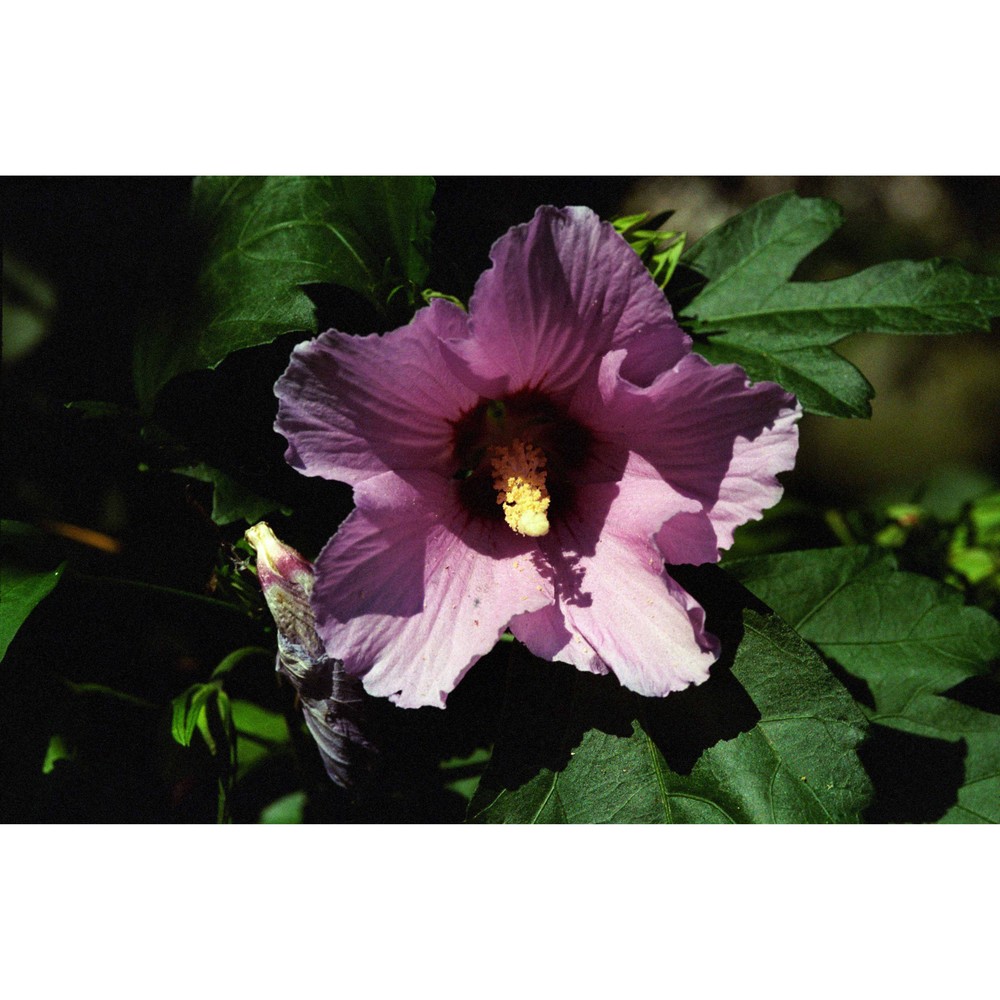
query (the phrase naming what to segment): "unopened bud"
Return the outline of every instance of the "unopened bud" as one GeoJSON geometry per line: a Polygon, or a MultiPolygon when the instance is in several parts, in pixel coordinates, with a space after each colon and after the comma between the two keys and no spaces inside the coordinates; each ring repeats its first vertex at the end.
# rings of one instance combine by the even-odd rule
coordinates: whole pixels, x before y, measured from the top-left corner
{"type": "Polygon", "coordinates": [[[353,783],[352,776],[372,747],[362,727],[366,697],[359,679],[346,674],[341,661],[329,657],[317,632],[310,600],[315,576],[314,567],[295,550],[279,540],[264,521],[249,528],[244,536],[257,553],[257,571],[263,593],[276,625],[278,646],[277,669],[288,677],[298,692],[306,723],[320,750],[327,773],[336,784],[346,788],[353,783]]]}

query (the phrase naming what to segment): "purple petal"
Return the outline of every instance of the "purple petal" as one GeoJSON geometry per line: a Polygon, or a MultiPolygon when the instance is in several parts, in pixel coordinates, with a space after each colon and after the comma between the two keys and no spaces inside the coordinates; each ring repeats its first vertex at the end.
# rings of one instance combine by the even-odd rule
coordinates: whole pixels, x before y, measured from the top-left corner
{"type": "Polygon", "coordinates": [[[449,373],[442,360],[440,346],[443,339],[466,337],[469,319],[459,307],[439,298],[428,308],[418,311],[409,325],[384,335],[357,337],[331,331],[295,348],[288,369],[274,387],[280,405],[275,428],[289,440],[286,461],[303,473],[354,484],[384,471],[424,468],[451,475],[452,431],[451,422],[478,399],[449,373]]]}
{"type": "Polygon", "coordinates": [[[719,549],[727,549],[732,545],[734,529],[749,521],[761,519],[763,511],[775,505],[783,495],[783,488],[776,478],[776,474],[793,469],[798,445],[798,422],[802,409],[797,405],[792,409],[783,409],[773,421],[754,437],[739,436],[735,441],[733,455],[719,490],[718,498],[708,513],[715,531],[719,549]]]}
{"type": "Polygon", "coordinates": [[[583,670],[598,673],[613,672],[624,686],[645,696],[659,696],[704,681],[718,654],[718,641],[704,630],[704,613],[698,603],[663,572],[663,560],[651,537],[642,538],[615,529],[612,515],[600,530],[592,554],[572,554],[577,539],[593,535],[593,526],[573,524],[571,519],[555,530],[564,537],[553,542],[570,556],[550,555],[555,574],[556,605],[511,620],[512,633],[539,656],[571,663],[583,670]]]}
{"type": "Polygon", "coordinates": [[[551,584],[540,575],[531,554],[536,545],[512,533],[501,521],[490,523],[471,518],[458,502],[455,481],[422,471],[399,476],[387,472],[355,486],[355,509],[318,557],[313,603],[319,632],[330,655],[342,659],[348,672],[361,676],[369,693],[388,697],[402,707],[443,706],[447,695],[476,660],[491,649],[513,615],[540,608],[554,599],[551,584]]]}
{"type": "Polygon", "coordinates": [[[580,386],[570,410],[604,440],[639,454],[677,493],[700,502],[702,514],[689,510],[659,531],[658,542],[665,557],[672,562],[699,563],[718,560],[718,548],[732,544],[733,530],[777,502],[783,492],[775,474],[793,468],[797,445],[797,421],[802,412],[794,397],[772,382],[750,384],[744,371],[736,365],[713,366],[698,355],[690,354],[643,389],[620,376],[623,352],[606,355],[594,382],[580,386]]]}
{"type": "Polygon", "coordinates": [[[494,244],[490,254],[494,266],[480,277],[470,303],[471,339],[448,347],[452,365],[466,383],[475,386],[483,396],[494,397],[529,386],[557,395],[571,389],[592,362],[609,349],[626,348],[628,353],[622,368],[623,376],[644,385],[665,367],[671,367],[690,347],[690,340],[673,319],[671,308],[637,256],[610,224],[602,222],[590,209],[542,207],[530,223],[513,228],[494,244]]]}

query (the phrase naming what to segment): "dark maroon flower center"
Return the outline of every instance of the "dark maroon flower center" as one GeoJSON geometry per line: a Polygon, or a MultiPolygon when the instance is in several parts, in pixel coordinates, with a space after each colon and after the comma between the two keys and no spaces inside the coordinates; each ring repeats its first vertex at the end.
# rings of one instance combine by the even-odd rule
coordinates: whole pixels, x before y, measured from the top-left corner
{"type": "Polygon", "coordinates": [[[558,520],[572,509],[575,498],[575,485],[590,453],[592,438],[590,432],[567,414],[564,408],[537,390],[524,390],[496,399],[482,399],[453,423],[455,478],[459,480],[461,500],[468,511],[475,516],[503,522],[504,516],[503,499],[498,504],[497,467],[504,468],[503,458],[521,453],[524,446],[536,450],[544,457],[540,488],[550,501],[547,505],[549,519],[558,520]]]}

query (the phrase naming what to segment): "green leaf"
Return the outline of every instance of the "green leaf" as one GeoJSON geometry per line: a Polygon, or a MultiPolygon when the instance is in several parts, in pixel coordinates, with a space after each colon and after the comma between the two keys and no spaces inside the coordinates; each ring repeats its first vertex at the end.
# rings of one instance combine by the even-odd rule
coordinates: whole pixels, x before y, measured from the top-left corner
{"type": "Polygon", "coordinates": [[[60,760],[73,760],[77,753],[67,742],[63,735],[56,733],[50,739],[42,767],[42,773],[46,775],[50,774],[60,760]]]}
{"type": "Polygon", "coordinates": [[[993,546],[1000,545],[1000,493],[996,493],[977,499],[971,506],[969,514],[971,523],[974,530],[976,539],[979,544],[993,546]]]}
{"type": "Polygon", "coordinates": [[[965,679],[986,672],[990,660],[1000,654],[1000,624],[980,609],[965,606],[958,591],[923,576],[898,570],[893,556],[865,547],[846,547],[757,557],[727,564],[727,569],[802,635],[858,677],[879,685],[888,707],[901,707],[917,689],[941,693],[965,679]]]}
{"type": "Polygon", "coordinates": [[[978,588],[977,602],[995,612],[1000,594],[1000,493],[992,493],[977,499],[970,505],[965,522],[957,526],[949,545],[948,558],[949,566],[964,577],[966,581],[978,588]],[[993,600],[987,594],[991,589],[995,595],[993,600]]]}
{"type": "Polygon", "coordinates": [[[536,678],[544,672],[546,689],[540,694],[530,689],[530,673],[514,679],[513,689],[529,688],[509,705],[500,739],[470,807],[470,819],[481,822],[759,822],[856,822],[869,794],[869,783],[854,750],[865,730],[865,717],[816,654],[781,620],[714,568],[701,578],[715,583],[708,623],[722,636],[725,653],[704,685],[660,699],[642,699],[621,688],[614,679],[556,670],[557,664],[530,664],[536,678]]]}
{"type": "MultiPolygon", "coordinates": [[[[208,706],[222,694],[222,684],[230,670],[247,657],[262,655],[269,657],[274,655],[257,646],[246,646],[229,654],[212,672],[212,679],[206,683],[194,684],[173,700],[170,730],[172,737],[183,747],[190,746],[194,731],[200,727],[211,750],[215,754],[215,743],[210,729],[205,722],[205,713],[208,706]]],[[[232,720],[233,711],[226,698],[226,704],[219,709],[219,714],[228,728],[232,720]]]]}
{"type": "Polygon", "coordinates": [[[870,401],[874,394],[872,387],[855,366],[835,352],[826,348],[814,347],[786,350],[776,348],[756,349],[722,337],[713,337],[703,341],[695,341],[694,349],[714,364],[733,363],[741,365],[754,381],[768,380],[776,382],[795,395],[809,413],[837,417],[866,417],[871,415],[870,401]]]}
{"type": "Polygon", "coordinates": [[[232,705],[233,718],[237,733],[261,744],[276,745],[288,743],[290,738],[286,720],[281,714],[264,708],[252,702],[244,700],[233,700],[232,705]]]}
{"type": "Polygon", "coordinates": [[[288,331],[316,332],[315,308],[300,286],[325,282],[347,288],[367,299],[382,315],[405,316],[415,305],[428,272],[427,256],[433,218],[429,210],[434,188],[430,178],[379,177],[206,177],[195,180],[192,212],[208,243],[198,277],[195,305],[181,330],[164,323],[146,328],[137,340],[135,363],[136,393],[147,404],[166,382],[180,372],[214,367],[235,350],[266,344],[288,331]]]}
{"type": "Polygon", "coordinates": [[[289,508],[282,506],[279,502],[262,497],[247,489],[225,473],[203,463],[194,466],[177,468],[172,472],[214,485],[211,519],[218,525],[227,525],[242,519],[252,525],[276,510],[286,515],[291,513],[289,508]]]}
{"type": "Polygon", "coordinates": [[[968,823],[973,822],[1000,823],[1000,726],[995,723],[997,716],[981,712],[977,714],[995,722],[982,732],[973,732],[967,725],[962,732],[967,747],[965,763],[965,781],[959,792],[957,801],[938,822],[945,823],[968,823]]]}
{"type": "Polygon", "coordinates": [[[173,700],[171,733],[175,741],[183,746],[190,746],[192,738],[208,702],[219,694],[220,686],[215,683],[199,684],[192,686],[173,700]]]}
{"type": "Polygon", "coordinates": [[[307,797],[305,791],[297,791],[284,796],[273,802],[262,810],[260,814],[260,822],[267,824],[301,824],[304,820],[304,813],[307,797]]]}
{"type": "Polygon", "coordinates": [[[239,664],[249,658],[263,658],[273,663],[275,656],[274,650],[255,646],[247,646],[238,649],[229,654],[216,666],[211,675],[211,679],[220,681],[239,664]]]}
{"type": "Polygon", "coordinates": [[[835,358],[828,346],[856,332],[907,333],[955,333],[990,329],[990,317],[1000,313],[1000,279],[970,274],[954,261],[888,262],[841,279],[819,282],[793,282],[789,280],[801,260],[830,236],[842,222],[841,210],[832,202],[821,199],[804,199],[790,193],[763,200],[708,234],[684,255],[683,261],[710,280],[685,309],[681,320],[694,334],[715,334],[709,341],[715,351],[739,348],[742,363],[753,380],[775,379],[799,395],[805,410],[831,415],[868,415],[871,392],[835,358]],[[789,373],[797,388],[783,380],[789,373]]]}
{"type": "Polygon", "coordinates": [[[233,700],[232,705],[232,716],[237,738],[237,749],[240,778],[249,769],[268,756],[277,748],[288,743],[290,736],[286,720],[282,715],[245,700],[233,700]]]}
{"type": "Polygon", "coordinates": [[[686,240],[686,233],[658,228],[673,212],[667,212],[649,220],[646,228],[637,228],[647,220],[648,212],[612,219],[612,226],[625,239],[647,267],[658,287],[662,289],[668,284],[682,256],[686,240]]]}
{"type": "Polygon", "coordinates": [[[30,526],[5,520],[0,527],[3,542],[0,563],[0,660],[4,657],[11,642],[24,622],[41,601],[50,593],[58,582],[66,566],[65,562],[54,568],[39,568],[23,564],[21,551],[14,551],[13,541],[18,541],[18,549],[24,549],[36,532],[30,526]]]}
{"type": "Polygon", "coordinates": [[[483,770],[492,755],[489,749],[480,747],[467,756],[450,758],[441,762],[439,766],[446,774],[449,779],[444,787],[470,801],[478,785],[483,770]]]}
{"type": "Polygon", "coordinates": [[[237,771],[238,757],[238,738],[234,721],[233,704],[219,681],[195,684],[172,701],[172,733],[174,740],[183,746],[190,746],[195,729],[200,732],[210,753],[215,760],[218,789],[217,819],[219,823],[230,822],[230,796],[237,771]]]}
{"type": "Polygon", "coordinates": [[[990,329],[990,317],[1000,311],[1000,279],[970,274],[955,261],[897,261],[878,265],[845,278],[821,282],[789,282],[798,263],[837,229],[842,222],[840,207],[824,199],[804,199],[790,193],[764,200],[705,236],[685,257],[686,262],[711,280],[689,306],[695,332],[723,331],[749,341],[749,335],[793,338],[798,346],[826,345],[857,331],[892,333],[948,333],[990,329]]]}
{"type": "Polygon", "coordinates": [[[990,662],[1000,655],[1000,623],[979,608],[965,606],[958,591],[928,578],[898,570],[894,558],[864,546],[773,555],[734,562],[726,567],[821,651],[868,684],[875,703],[867,712],[872,722],[919,736],[966,742],[965,783],[957,792],[957,802],[946,818],[971,817],[1000,823],[1000,772],[995,768],[1000,742],[1000,717],[941,696],[963,681],[988,673],[990,662]]]}
{"type": "Polygon", "coordinates": [[[709,284],[690,305],[691,314],[703,325],[700,309],[695,309],[695,303],[707,304],[706,315],[726,315],[738,311],[742,303],[755,300],[758,296],[748,285],[755,283],[771,290],[789,280],[800,262],[807,254],[827,240],[842,223],[842,211],[833,201],[815,198],[803,199],[792,193],[785,193],[761,201],[712,230],[687,251],[683,261],[709,279],[709,284]]]}

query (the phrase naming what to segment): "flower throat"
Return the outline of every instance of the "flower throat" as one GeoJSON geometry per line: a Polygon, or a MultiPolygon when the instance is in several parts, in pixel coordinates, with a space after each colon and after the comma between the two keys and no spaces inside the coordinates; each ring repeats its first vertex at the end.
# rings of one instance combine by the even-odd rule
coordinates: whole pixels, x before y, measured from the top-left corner
{"type": "Polygon", "coordinates": [[[549,533],[551,517],[564,517],[574,504],[574,482],[589,453],[590,435],[553,400],[537,390],[524,390],[496,399],[484,399],[454,422],[453,451],[460,496],[466,509],[473,515],[492,521],[501,513],[509,529],[526,538],[539,538],[549,533]]]}

